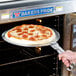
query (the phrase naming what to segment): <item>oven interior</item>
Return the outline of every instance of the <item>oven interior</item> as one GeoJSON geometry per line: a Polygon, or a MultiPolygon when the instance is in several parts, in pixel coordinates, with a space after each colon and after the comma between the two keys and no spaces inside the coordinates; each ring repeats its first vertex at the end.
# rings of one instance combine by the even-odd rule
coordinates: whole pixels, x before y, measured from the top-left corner
{"type": "Polygon", "coordinates": [[[51,28],[55,29],[60,33],[60,37],[59,41],[58,41],[61,46],[63,46],[63,31],[64,19],[64,15],[60,15],[58,16],[46,17],[37,19],[22,21],[17,22],[13,22],[5,24],[0,24],[0,74],[3,75],[18,75],[33,76],[61,76],[61,66],[62,66],[60,61],[58,59],[58,53],[53,49],[49,46],[42,47],[36,48],[38,47],[23,47],[15,45],[13,45],[4,41],[2,38],[2,36],[1,36],[4,31],[6,31],[11,28],[18,25],[27,24],[39,24],[45,26],[47,26],[51,28]],[[38,49],[40,48],[41,50],[38,49]]]}

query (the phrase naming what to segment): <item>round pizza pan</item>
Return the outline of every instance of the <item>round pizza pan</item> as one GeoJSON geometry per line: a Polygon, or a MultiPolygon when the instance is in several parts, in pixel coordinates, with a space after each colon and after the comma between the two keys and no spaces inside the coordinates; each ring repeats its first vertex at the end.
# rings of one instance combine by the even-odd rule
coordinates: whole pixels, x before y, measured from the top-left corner
{"type": "Polygon", "coordinates": [[[59,40],[60,36],[59,32],[57,32],[57,31],[53,29],[55,33],[56,36],[55,39],[54,39],[50,42],[51,41],[48,42],[44,41],[47,43],[43,44],[38,44],[40,43],[36,44],[38,43],[34,44],[28,44],[22,43],[24,44],[14,42],[6,38],[5,35],[7,32],[8,31],[3,32],[2,35],[3,40],[11,44],[19,46],[28,47],[39,47],[51,45],[53,43],[55,43],[59,40]]]}

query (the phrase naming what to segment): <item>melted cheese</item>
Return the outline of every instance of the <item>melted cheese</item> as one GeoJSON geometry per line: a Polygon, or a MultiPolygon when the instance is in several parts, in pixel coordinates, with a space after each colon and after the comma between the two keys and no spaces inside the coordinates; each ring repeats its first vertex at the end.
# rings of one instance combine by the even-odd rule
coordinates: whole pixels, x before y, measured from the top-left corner
{"type": "MultiPolygon", "coordinates": [[[[16,30],[11,32],[11,35],[16,36],[20,38],[22,38],[22,35],[26,35],[26,34],[30,33],[31,30],[36,30],[36,31],[33,32],[33,35],[29,35],[28,38],[33,37],[37,35],[41,36],[35,39],[38,41],[33,41],[22,39],[17,39],[13,37],[8,38],[10,37],[7,36],[7,32],[5,36],[7,40],[8,40],[12,43],[15,43],[25,45],[30,45],[34,44],[32,45],[39,44],[45,44],[50,42],[56,39],[56,36],[53,30],[51,28],[53,35],[47,39],[45,39],[45,36],[43,39],[42,35],[44,35],[38,30],[35,29],[38,27],[34,27],[36,28],[29,28],[28,33],[25,33],[21,35],[17,35],[21,32],[17,32],[16,30]]],[[[50,35],[50,31],[45,31],[47,32],[43,34],[48,36],[50,35]]],[[[24,28],[20,28],[23,30],[24,32],[24,28]]],[[[10,31],[10,30],[9,29],[9,31],[10,31]]]]}

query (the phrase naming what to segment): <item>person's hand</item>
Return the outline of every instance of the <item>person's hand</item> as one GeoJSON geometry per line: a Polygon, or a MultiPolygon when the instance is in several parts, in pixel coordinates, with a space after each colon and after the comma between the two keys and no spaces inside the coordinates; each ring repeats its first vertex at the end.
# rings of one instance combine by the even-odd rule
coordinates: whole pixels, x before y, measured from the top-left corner
{"type": "Polygon", "coordinates": [[[76,63],[76,52],[73,52],[69,50],[68,50],[63,53],[58,55],[60,56],[58,56],[60,61],[61,59],[62,61],[66,66],[67,67],[69,67],[71,65],[69,64],[76,63]]]}

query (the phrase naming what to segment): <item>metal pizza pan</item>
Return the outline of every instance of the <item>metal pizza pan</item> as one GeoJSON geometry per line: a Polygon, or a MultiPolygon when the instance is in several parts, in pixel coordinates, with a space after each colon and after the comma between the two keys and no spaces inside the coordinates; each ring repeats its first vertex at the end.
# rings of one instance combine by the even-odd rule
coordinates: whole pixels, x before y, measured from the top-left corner
{"type": "Polygon", "coordinates": [[[51,41],[47,42],[46,43],[46,40],[44,44],[38,44],[40,43],[36,44],[38,43],[34,44],[28,44],[22,43],[24,44],[18,43],[15,42],[17,41],[14,42],[6,38],[5,35],[8,31],[3,32],[2,35],[3,40],[11,44],[19,46],[30,47],[38,47],[47,46],[51,44],[55,43],[59,40],[60,36],[59,32],[57,32],[57,31],[53,29],[53,31],[54,31],[56,36],[55,39],[54,39],[50,42],[51,41]]]}

